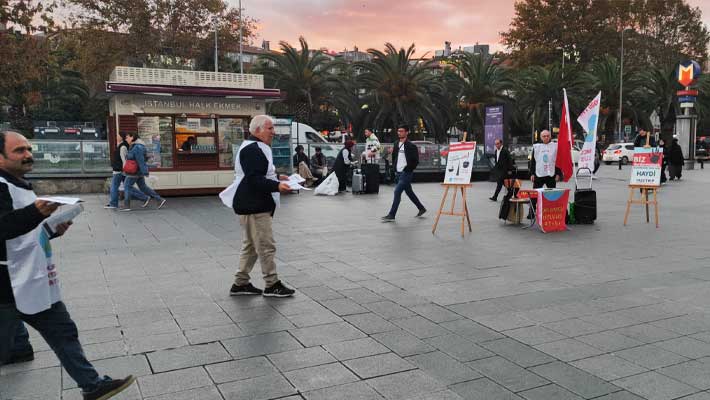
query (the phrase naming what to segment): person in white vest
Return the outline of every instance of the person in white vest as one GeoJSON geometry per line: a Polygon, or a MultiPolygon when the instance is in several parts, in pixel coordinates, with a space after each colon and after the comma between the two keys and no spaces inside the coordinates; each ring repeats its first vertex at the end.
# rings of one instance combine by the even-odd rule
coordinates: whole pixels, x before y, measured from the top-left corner
{"type": "Polygon", "coordinates": [[[229,295],[262,295],[266,297],[290,297],[296,292],[286,286],[277,278],[275,258],[276,249],[272,231],[272,221],[275,210],[279,204],[280,194],[290,192],[290,186],[280,180],[287,180],[287,177],[279,177],[274,166],[271,145],[275,133],[273,121],[270,117],[263,115],[253,117],[249,127],[250,136],[241,145],[235,157],[235,181],[219,195],[225,206],[232,207],[239,216],[242,235],[242,247],[240,253],[239,268],[229,295]],[[265,287],[263,291],[250,284],[250,273],[258,259],[260,261],[265,287]]]}
{"type": "Polygon", "coordinates": [[[57,269],[52,259],[52,250],[50,239],[64,234],[70,226],[70,222],[57,225],[56,236],[50,237],[41,222],[59,208],[57,204],[37,199],[31,185],[24,177],[33,167],[32,148],[26,138],[17,132],[0,132],[0,365],[8,360],[13,349],[20,347],[32,349],[21,325],[23,321],[39,332],[54,352],[66,371],[82,390],[83,400],[101,400],[108,399],[121,392],[134,382],[133,376],[115,380],[107,376],[101,377],[86,358],[78,338],[78,330],[64,304],[61,300],[57,269]],[[15,343],[16,339],[26,343],[15,343]]]}
{"type": "MultiPolygon", "coordinates": [[[[562,173],[560,169],[556,167],[557,143],[551,141],[551,133],[547,130],[543,130],[540,135],[542,142],[533,144],[533,150],[530,167],[530,178],[533,183],[533,188],[536,189],[545,186],[548,188],[556,188],[556,183],[562,179],[562,173]]],[[[532,198],[533,206],[536,206],[536,200],[532,198]]],[[[527,217],[532,219],[532,213],[527,217]]]]}

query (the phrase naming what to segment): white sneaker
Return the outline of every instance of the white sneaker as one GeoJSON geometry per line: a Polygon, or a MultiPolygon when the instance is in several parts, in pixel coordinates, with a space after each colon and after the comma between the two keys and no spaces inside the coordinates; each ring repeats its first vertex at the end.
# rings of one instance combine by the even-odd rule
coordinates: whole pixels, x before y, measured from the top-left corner
{"type": "Polygon", "coordinates": [[[107,209],[114,209],[118,208],[118,207],[110,205],[111,204],[108,204],[106,205],[102,208],[107,209]]]}
{"type": "Polygon", "coordinates": [[[131,208],[121,208],[117,211],[122,212],[127,212],[131,211],[131,208]]]}
{"type": "Polygon", "coordinates": [[[159,204],[157,208],[157,209],[161,209],[165,204],[166,203],[166,199],[163,199],[159,204]]]}
{"type": "Polygon", "coordinates": [[[150,196],[144,203],[141,207],[144,208],[146,208],[149,204],[151,200],[150,196]]]}

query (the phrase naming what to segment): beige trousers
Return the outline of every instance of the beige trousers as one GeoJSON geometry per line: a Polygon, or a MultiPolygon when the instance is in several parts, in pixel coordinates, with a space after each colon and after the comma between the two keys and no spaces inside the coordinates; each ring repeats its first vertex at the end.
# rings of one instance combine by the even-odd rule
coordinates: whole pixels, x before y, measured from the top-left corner
{"type": "Polygon", "coordinates": [[[276,251],[275,242],[273,238],[272,227],[272,217],[270,212],[247,215],[239,215],[243,238],[242,247],[240,252],[239,269],[236,275],[235,284],[239,286],[247,284],[251,278],[249,276],[258,258],[261,265],[263,277],[266,287],[270,287],[278,281],[274,258],[276,251]]]}

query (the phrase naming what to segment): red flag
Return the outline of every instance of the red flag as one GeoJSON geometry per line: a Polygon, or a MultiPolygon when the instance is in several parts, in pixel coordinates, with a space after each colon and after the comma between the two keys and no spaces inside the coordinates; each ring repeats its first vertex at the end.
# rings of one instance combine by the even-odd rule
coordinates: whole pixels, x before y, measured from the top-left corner
{"type": "Polygon", "coordinates": [[[559,131],[557,153],[555,166],[561,170],[564,178],[563,181],[568,182],[573,173],[572,150],[572,133],[571,129],[566,91],[567,90],[563,89],[564,95],[564,101],[562,107],[562,116],[559,131]]]}

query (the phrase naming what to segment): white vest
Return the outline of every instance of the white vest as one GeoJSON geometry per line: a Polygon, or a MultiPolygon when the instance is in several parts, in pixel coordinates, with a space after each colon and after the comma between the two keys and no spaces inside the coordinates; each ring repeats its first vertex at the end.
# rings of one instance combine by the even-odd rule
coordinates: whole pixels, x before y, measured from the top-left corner
{"type": "MultiPolygon", "coordinates": [[[[219,194],[219,196],[225,206],[232,208],[236,192],[245,175],[240,163],[240,154],[243,148],[255,142],[251,140],[245,140],[240,147],[234,160],[235,176],[234,182],[219,194]]],[[[273,162],[272,148],[259,140],[258,145],[264,154],[268,161],[268,165],[266,178],[279,182],[273,162]]],[[[280,206],[280,195],[279,191],[271,194],[277,208],[280,206]]]]}
{"type": "MultiPolygon", "coordinates": [[[[52,261],[52,251],[49,236],[41,223],[38,227],[28,233],[6,241],[7,255],[7,265],[17,309],[24,314],[36,314],[52,307],[51,305],[61,300],[59,285],[56,267],[52,261]]],[[[0,176],[0,182],[5,183],[8,187],[13,203],[13,210],[21,209],[33,203],[37,197],[33,191],[17,187],[0,176]]]]}
{"type": "Polygon", "coordinates": [[[533,144],[534,157],[536,165],[535,168],[535,176],[541,177],[554,176],[555,174],[555,169],[557,150],[557,143],[549,142],[548,144],[540,143],[533,144]]]}

